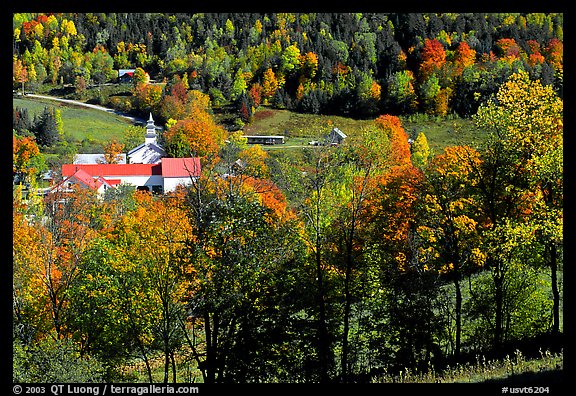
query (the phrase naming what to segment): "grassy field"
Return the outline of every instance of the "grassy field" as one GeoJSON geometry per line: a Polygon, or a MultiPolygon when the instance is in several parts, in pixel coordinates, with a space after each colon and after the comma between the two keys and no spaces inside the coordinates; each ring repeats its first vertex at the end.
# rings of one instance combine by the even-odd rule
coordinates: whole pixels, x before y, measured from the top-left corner
{"type": "MultiPolygon", "coordinates": [[[[245,125],[243,132],[248,135],[286,135],[286,144],[274,146],[263,146],[267,150],[297,149],[296,148],[308,147],[308,141],[319,140],[330,132],[332,128],[337,127],[350,137],[373,123],[373,119],[361,120],[332,115],[301,114],[285,110],[272,109],[262,106],[255,112],[252,122],[245,125]]],[[[61,110],[65,133],[75,141],[90,140],[98,144],[121,138],[126,127],[132,125],[130,121],[116,115],[92,109],[49,101],[48,100],[13,98],[13,107],[27,108],[31,116],[38,114],[47,106],[61,110]]],[[[403,127],[409,136],[415,138],[420,131],[425,134],[433,154],[438,154],[447,146],[461,144],[479,145],[483,138],[483,133],[474,126],[472,120],[455,118],[433,118],[420,116],[401,117],[403,127]]]]}
{"type": "Polygon", "coordinates": [[[98,110],[46,100],[13,98],[13,107],[27,108],[30,116],[41,113],[46,106],[60,110],[63,122],[64,133],[69,136],[74,140],[80,142],[85,139],[101,143],[107,142],[115,138],[118,139],[122,137],[123,132],[132,122],[119,116],[98,110]]]}
{"type": "Polygon", "coordinates": [[[440,372],[429,371],[422,374],[415,373],[408,370],[396,375],[385,375],[377,378],[375,382],[382,383],[500,383],[510,385],[530,385],[539,384],[554,385],[562,383],[563,373],[563,352],[555,353],[548,351],[540,351],[540,356],[533,359],[526,358],[518,349],[514,354],[508,355],[502,360],[493,360],[478,356],[475,363],[457,364],[440,372]]]}
{"type": "MultiPolygon", "coordinates": [[[[264,146],[266,150],[288,149],[298,147],[307,146],[309,140],[316,140],[328,134],[333,127],[337,127],[346,134],[352,136],[363,128],[368,127],[373,123],[373,119],[359,120],[337,116],[327,115],[300,114],[284,110],[277,110],[264,107],[260,107],[255,113],[252,122],[244,127],[244,133],[248,135],[286,135],[286,144],[277,146],[264,146]]],[[[403,127],[410,137],[415,138],[421,131],[425,134],[433,154],[438,154],[447,146],[462,144],[477,146],[482,142],[484,135],[481,130],[475,127],[472,120],[456,118],[435,118],[416,116],[411,118],[401,117],[403,127]]]]}

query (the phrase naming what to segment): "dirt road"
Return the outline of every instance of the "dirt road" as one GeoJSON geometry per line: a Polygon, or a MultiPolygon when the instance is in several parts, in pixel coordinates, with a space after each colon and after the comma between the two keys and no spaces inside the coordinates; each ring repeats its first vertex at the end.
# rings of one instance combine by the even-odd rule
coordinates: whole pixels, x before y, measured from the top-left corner
{"type": "Polygon", "coordinates": [[[74,105],[82,106],[114,114],[130,120],[135,123],[146,124],[146,120],[141,118],[130,116],[126,114],[116,110],[107,108],[103,106],[96,105],[83,102],[75,100],[65,99],[44,95],[30,94],[26,94],[26,97],[30,97],[34,98],[52,100],[58,101],[74,105]]]}

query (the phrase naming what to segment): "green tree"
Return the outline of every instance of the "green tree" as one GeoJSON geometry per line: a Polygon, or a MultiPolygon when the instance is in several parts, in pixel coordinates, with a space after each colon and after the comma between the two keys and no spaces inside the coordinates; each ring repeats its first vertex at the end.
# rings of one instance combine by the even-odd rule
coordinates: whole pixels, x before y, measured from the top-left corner
{"type": "Polygon", "coordinates": [[[129,151],[141,144],[144,143],[145,128],[140,126],[130,125],[123,132],[123,137],[121,142],[123,143],[126,150],[129,151]]]}
{"type": "Polygon", "coordinates": [[[400,114],[409,114],[413,112],[417,109],[417,97],[414,86],[415,80],[412,72],[405,70],[399,71],[390,76],[388,80],[388,91],[386,97],[387,106],[400,114]]]}
{"type": "Polygon", "coordinates": [[[280,224],[274,213],[265,203],[266,190],[252,189],[247,179],[230,175],[226,180],[213,176],[205,169],[204,174],[189,190],[187,196],[190,221],[196,238],[189,243],[189,256],[195,264],[196,273],[189,289],[188,311],[191,321],[187,328],[187,343],[206,383],[257,381],[269,381],[279,375],[288,378],[282,371],[291,369],[280,362],[279,350],[290,350],[286,339],[274,337],[274,333],[286,334],[284,330],[276,328],[269,321],[271,315],[282,321],[288,320],[280,311],[289,310],[287,306],[273,305],[282,303],[270,297],[274,286],[281,279],[274,276],[278,270],[296,259],[291,233],[280,224]],[[262,371],[262,366],[275,368],[273,373],[262,371]]]}
{"type": "Polygon", "coordinates": [[[71,340],[55,340],[48,338],[35,345],[25,347],[14,337],[13,344],[13,381],[19,383],[100,383],[106,380],[106,370],[104,364],[96,358],[87,355],[82,356],[77,347],[71,340]]]}

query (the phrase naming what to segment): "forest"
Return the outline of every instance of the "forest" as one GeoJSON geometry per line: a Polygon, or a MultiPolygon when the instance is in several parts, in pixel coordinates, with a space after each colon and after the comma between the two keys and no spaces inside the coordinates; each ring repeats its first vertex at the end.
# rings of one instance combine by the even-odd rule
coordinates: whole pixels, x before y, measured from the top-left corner
{"type": "MultiPolygon", "coordinates": [[[[450,367],[515,355],[517,360],[561,354],[563,349],[563,14],[521,14],[227,13],[213,14],[40,14],[13,14],[13,86],[15,95],[36,92],[88,101],[147,118],[150,112],[164,129],[159,139],[170,157],[197,156],[202,162],[202,177],[170,194],[147,194],[123,184],[100,196],[90,189],[76,189],[73,193],[31,194],[42,182],[42,174],[70,161],[79,148],[64,131],[59,110],[50,108],[32,117],[25,108],[13,107],[13,382],[398,383],[408,375],[445,383],[450,367]],[[263,109],[283,109],[310,115],[335,114],[371,122],[351,132],[343,144],[274,151],[248,144],[242,130],[263,109]],[[424,132],[412,140],[402,124],[407,117],[464,118],[483,132],[482,144],[449,145],[440,152],[431,152],[424,132]],[[118,84],[118,69],[135,69],[134,82],[118,84]]],[[[130,125],[120,139],[104,143],[107,161],[139,144],[143,128],[130,125]]],[[[562,370],[561,361],[550,370],[562,370]]]]}

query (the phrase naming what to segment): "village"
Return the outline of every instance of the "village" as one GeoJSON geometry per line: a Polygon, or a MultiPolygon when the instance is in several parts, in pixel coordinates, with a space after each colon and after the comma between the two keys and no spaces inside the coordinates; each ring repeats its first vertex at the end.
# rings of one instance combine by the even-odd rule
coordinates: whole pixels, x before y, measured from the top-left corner
{"type": "MultiPolygon", "coordinates": [[[[136,187],[137,190],[150,192],[154,194],[162,194],[174,191],[178,185],[184,186],[189,185],[200,177],[201,171],[201,163],[199,157],[168,158],[165,150],[158,142],[158,132],[160,128],[156,126],[151,112],[146,124],[143,143],[124,154],[118,154],[111,163],[107,163],[105,154],[93,154],[89,153],[75,154],[73,164],[62,164],[62,181],[44,190],[44,195],[56,192],[71,192],[73,185],[94,190],[100,194],[123,183],[136,187]]],[[[348,137],[335,126],[322,141],[314,140],[307,143],[311,146],[339,145],[348,137]]],[[[248,144],[274,145],[285,144],[285,136],[277,135],[245,135],[248,144]]]]}

